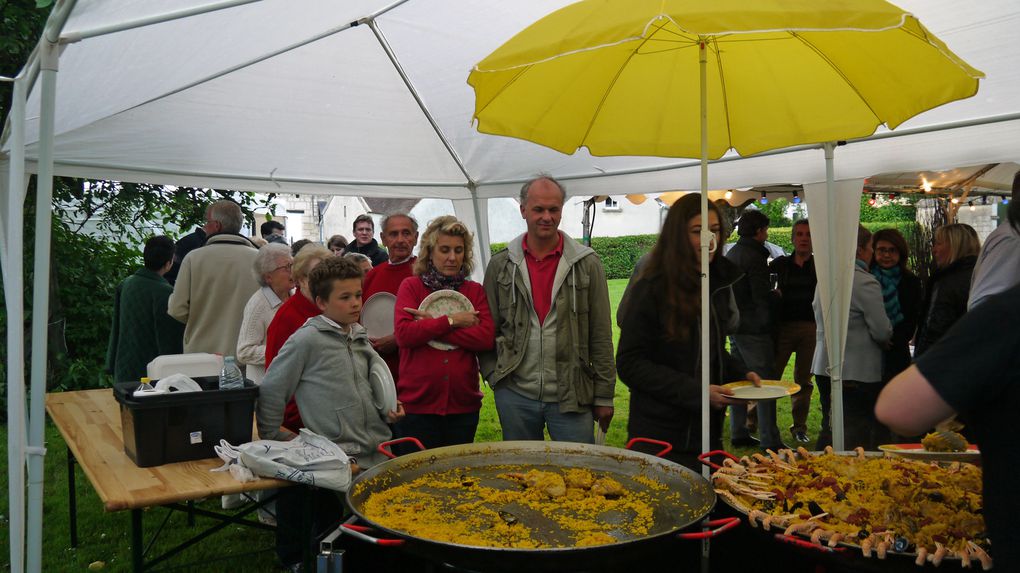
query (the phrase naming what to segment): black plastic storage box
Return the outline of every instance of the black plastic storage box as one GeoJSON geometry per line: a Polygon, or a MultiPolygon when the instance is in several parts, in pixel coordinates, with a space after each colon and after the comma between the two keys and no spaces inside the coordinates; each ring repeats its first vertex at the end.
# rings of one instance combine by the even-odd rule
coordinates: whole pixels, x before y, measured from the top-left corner
{"type": "Polygon", "coordinates": [[[245,388],[232,390],[218,390],[218,376],[193,378],[202,388],[203,392],[173,392],[168,394],[135,398],[133,394],[139,382],[124,382],[114,384],[114,396],[120,405],[124,451],[139,467],[148,467],[177,462],[216,457],[213,447],[223,438],[234,445],[250,442],[252,438],[254,408],[259,389],[251,380],[245,379],[245,388]]]}

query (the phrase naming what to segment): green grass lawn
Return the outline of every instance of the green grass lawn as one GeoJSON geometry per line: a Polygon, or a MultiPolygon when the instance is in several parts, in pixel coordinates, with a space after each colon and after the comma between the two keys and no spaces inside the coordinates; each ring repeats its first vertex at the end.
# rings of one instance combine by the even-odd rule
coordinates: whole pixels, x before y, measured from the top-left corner
{"type": "MultiPolygon", "coordinates": [[[[90,562],[105,561],[104,571],[130,571],[130,512],[106,513],[84,474],[77,469],[77,495],[79,546],[71,549],[69,541],[69,513],[65,443],[54,426],[47,424],[46,432],[48,453],[45,459],[43,549],[43,572],[87,571],[90,562]]],[[[200,563],[180,570],[261,572],[276,570],[272,533],[235,526],[229,527],[171,560],[169,564],[200,563]],[[224,555],[254,551],[264,549],[261,553],[224,559],[224,555]]],[[[2,464],[0,504],[0,542],[6,550],[9,546],[9,514],[7,460],[7,428],[0,429],[0,459],[2,464]]],[[[622,446],[626,440],[626,424],[629,411],[629,390],[622,384],[616,384],[616,413],[606,440],[609,445],[622,446]]],[[[501,434],[491,391],[486,388],[476,440],[481,442],[501,440],[501,434]]],[[[159,554],[196,532],[186,525],[185,514],[173,513],[151,555],[159,554]]],[[[791,423],[790,400],[780,400],[778,407],[779,426],[784,440],[790,440],[788,429],[791,423]]],[[[159,525],[166,513],[166,509],[154,508],[145,512],[146,539],[159,525]]],[[[809,435],[813,443],[817,436],[820,415],[815,392],[809,419],[809,435]]],[[[614,314],[627,280],[609,280],[609,290],[614,314]]],[[[9,570],[9,551],[4,551],[0,570],[9,570]]],[[[217,498],[198,505],[212,510],[219,507],[217,498]]],[[[198,516],[195,527],[209,526],[215,522],[198,516]]],[[[782,377],[792,381],[792,361],[782,377]]],[[[613,322],[614,345],[620,332],[613,322]]],[[[754,450],[730,450],[742,456],[754,450]]],[[[728,440],[728,425],[723,438],[728,440]]]]}

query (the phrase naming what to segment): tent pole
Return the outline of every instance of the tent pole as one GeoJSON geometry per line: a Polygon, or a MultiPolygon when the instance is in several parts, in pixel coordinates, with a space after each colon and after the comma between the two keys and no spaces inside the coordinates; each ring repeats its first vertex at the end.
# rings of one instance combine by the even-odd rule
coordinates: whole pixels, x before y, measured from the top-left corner
{"type": "Polygon", "coordinates": [[[42,82],[40,120],[39,159],[37,176],[36,225],[32,319],[31,385],[28,446],[26,450],[28,461],[28,489],[26,565],[28,572],[41,571],[41,547],[44,456],[44,399],[47,377],[50,260],[52,224],[50,207],[53,195],[53,151],[57,71],[59,58],[59,45],[47,42],[41,46],[41,78],[42,82]]]}
{"type": "Polygon", "coordinates": [[[24,372],[23,227],[25,188],[25,112],[27,88],[25,77],[19,77],[14,83],[12,96],[10,154],[7,217],[5,229],[7,233],[4,284],[7,316],[7,366],[8,456],[9,491],[10,569],[12,573],[24,572],[25,506],[25,455],[25,395],[24,372]]]}
{"type": "Polygon", "coordinates": [[[479,245],[478,261],[483,269],[487,268],[491,255],[489,248],[490,242],[488,220],[487,216],[488,212],[487,199],[481,199],[478,197],[476,185],[473,181],[469,181],[468,185],[475,217],[477,241],[479,245]],[[484,211],[482,207],[484,204],[484,211]],[[483,218],[483,211],[485,215],[483,218]]]}
{"type": "MultiPolygon", "coordinates": [[[[826,330],[827,342],[827,347],[830,359],[829,371],[831,382],[831,412],[830,416],[832,433],[833,447],[835,451],[844,451],[843,395],[842,390],[843,334],[840,328],[830,328],[826,330]]],[[[839,257],[843,255],[835,249],[837,232],[836,226],[831,223],[837,220],[836,201],[830,200],[827,203],[828,229],[829,261],[828,261],[830,281],[834,281],[837,276],[840,264],[839,257]]],[[[830,196],[834,191],[834,142],[826,142],[823,146],[825,156],[826,172],[826,194],[830,196]]],[[[829,324],[836,324],[831,319],[829,324]]]]}

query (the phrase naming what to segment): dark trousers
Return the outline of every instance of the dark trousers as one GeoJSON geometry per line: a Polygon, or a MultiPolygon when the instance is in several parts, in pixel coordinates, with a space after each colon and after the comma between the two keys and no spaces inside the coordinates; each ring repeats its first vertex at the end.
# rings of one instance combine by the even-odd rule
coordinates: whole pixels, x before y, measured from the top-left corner
{"type": "MultiPolygon", "coordinates": [[[[415,437],[428,449],[452,445],[473,443],[479,420],[479,412],[472,413],[439,415],[429,414],[408,414],[394,426],[395,435],[399,437],[415,437]]],[[[414,444],[405,444],[395,445],[395,453],[401,455],[418,451],[414,444]]]]}
{"type": "Polygon", "coordinates": [[[311,550],[310,555],[315,555],[318,539],[330,530],[338,526],[342,516],[342,506],[339,493],[329,490],[302,485],[280,488],[276,502],[277,521],[276,538],[276,549],[278,557],[285,566],[301,562],[303,557],[302,551],[306,548],[311,550]]]}
{"type": "MultiPolygon", "coordinates": [[[[874,408],[883,386],[883,383],[865,383],[854,381],[843,381],[844,430],[844,446],[848,451],[860,445],[869,451],[876,451],[879,445],[888,443],[891,437],[888,429],[875,418],[874,408]]],[[[816,447],[819,451],[832,444],[831,421],[831,377],[816,375],[816,379],[822,411],[822,424],[816,447]]]]}
{"type": "Polygon", "coordinates": [[[810,407],[812,391],[812,375],[810,369],[816,341],[816,324],[812,321],[793,321],[780,323],[776,341],[776,359],[775,374],[777,378],[781,377],[790,358],[795,352],[794,380],[802,389],[791,397],[793,422],[790,428],[791,433],[800,432],[807,433],[807,420],[810,407]]]}

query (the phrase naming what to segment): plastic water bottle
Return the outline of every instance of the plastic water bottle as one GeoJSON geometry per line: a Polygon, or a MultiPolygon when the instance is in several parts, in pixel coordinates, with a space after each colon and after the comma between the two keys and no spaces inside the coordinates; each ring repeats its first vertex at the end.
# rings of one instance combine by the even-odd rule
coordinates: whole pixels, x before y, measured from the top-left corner
{"type": "Polygon", "coordinates": [[[244,388],[244,380],[240,370],[235,361],[235,357],[231,356],[224,357],[223,367],[220,374],[219,381],[219,390],[227,390],[240,389],[244,388]]]}

